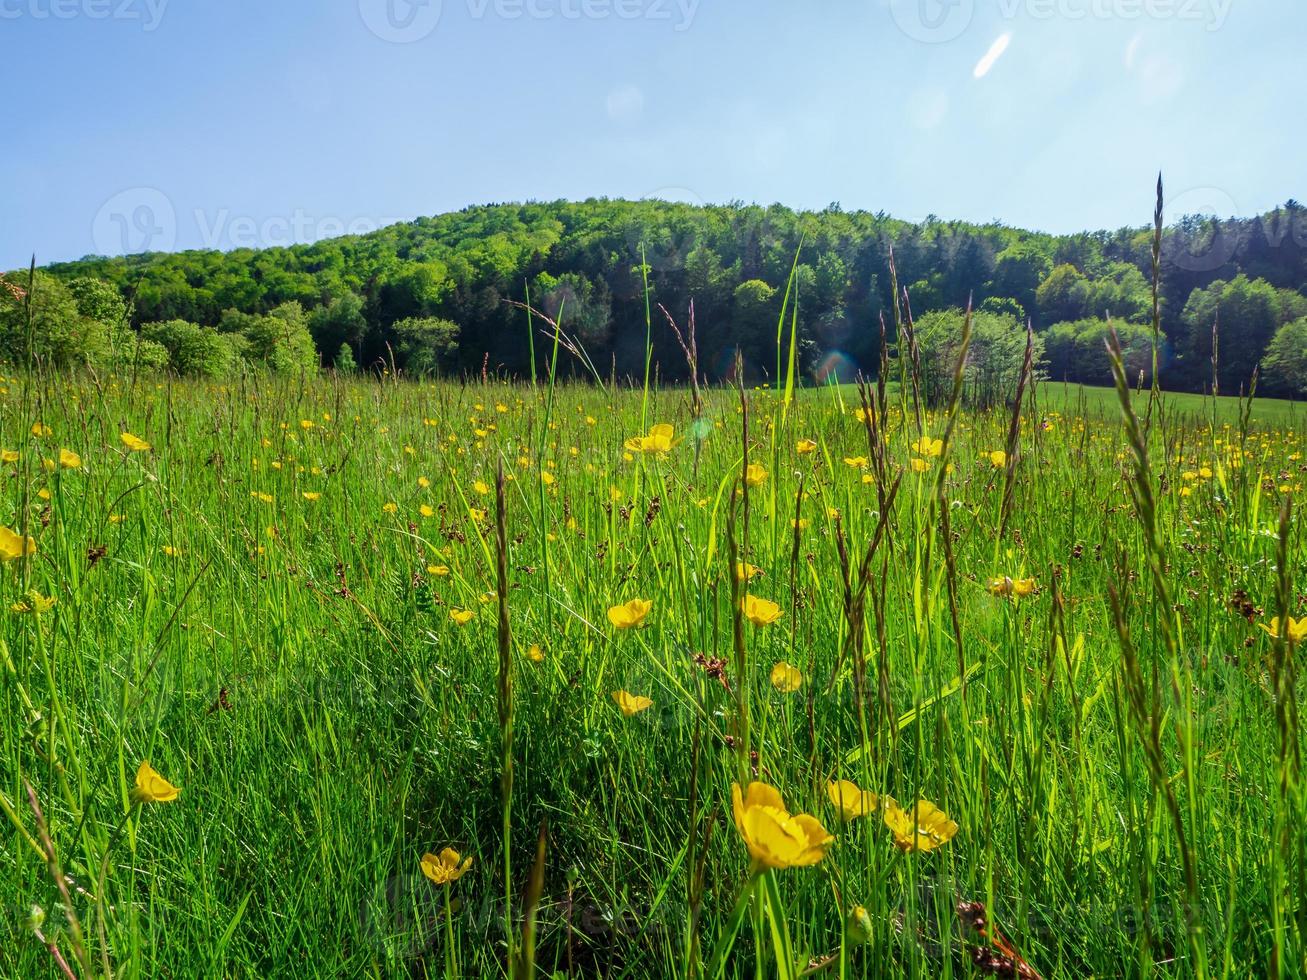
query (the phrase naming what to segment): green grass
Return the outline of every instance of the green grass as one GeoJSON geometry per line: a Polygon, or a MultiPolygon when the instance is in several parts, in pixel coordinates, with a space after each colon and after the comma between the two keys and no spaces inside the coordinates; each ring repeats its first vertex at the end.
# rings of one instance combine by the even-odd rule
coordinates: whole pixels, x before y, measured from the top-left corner
{"type": "Polygon", "coordinates": [[[1306,966],[1302,788],[1280,755],[1302,741],[1275,643],[1258,626],[1279,613],[1279,569],[1296,583],[1288,602],[1300,617],[1307,550],[1295,510],[1281,561],[1280,504],[1304,501],[1306,429],[1293,406],[1258,402],[1247,434],[1227,404],[1213,429],[1203,400],[1169,394],[1147,436],[1169,613],[1154,598],[1148,542],[1132,494],[1130,443],[1110,393],[1044,384],[1022,424],[1009,527],[998,537],[1004,474],[981,455],[1007,444],[1007,413],[963,413],[948,449],[948,551],[933,488],[944,459],[913,471],[915,422],[890,411],[887,480],[903,478],[874,561],[862,639],[866,665],[850,654],[837,526],[857,567],[879,521],[877,486],[843,458],[869,455],[850,389],[805,392],[786,410],[778,393],[748,392],[749,458],[769,472],[731,519],[744,420],[734,391],[710,391],[697,425],[685,391],[650,390],[647,420],[676,426],[671,452],[624,458],[623,441],[641,433],[642,392],[498,385],[250,382],[228,385],[29,378],[5,386],[0,445],[13,451],[3,521],[36,537],[36,555],[3,564],[0,669],[0,861],[0,976],[59,977],[54,956],[24,923],[33,904],[74,975],[240,977],[504,975],[543,825],[547,834],[534,954],[540,976],[684,976],[738,930],[724,976],[784,975],[811,958],[830,976],[974,976],[978,937],[958,922],[957,902],[984,902],[990,923],[1043,977],[1202,973],[1297,976],[1306,966]],[[823,862],[767,875],[733,921],[750,862],[731,815],[731,784],[743,771],[742,693],[760,776],[837,835],[823,862]],[[836,775],[902,802],[932,800],[959,824],[955,838],[932,852],[901,853],[878,813],[842,826],[825,793],[836,775]],[[495,468],[503,464],[505,489],[514,773],[505,882],[495,535],[495,468]],[[781,605],[779,623],[743,629],[744,650],[734,648],[729,527],[744,558],[763,571],[749,590],[781,605]],[[183,789],[179,801],[131,806],[128,791],[143,758],[183,789]],[[442,888],[421,875],[419,859],[448,845],[474,859],[466,876],[442,888]],[[24,785],[38,799],[84,938],[73,937],[24,785]],[[1134,689],[1106,597],[1115,587],[1145,684],[1134,689]],[[615,631],[606,610],[637,596],[654,601],[643,629],[615,631]],[[1040,591],[1016,602],[989,593],[992,576],[1034,577],[1040,591]],[[767,680],[781,659],[803,672],[801,690],[782,695],[767,680]],[[653,699],[653,708],[626,719],[610,696],[618,687],[653,699]],[[870,942],[855,946],[842,927],[853,905],[866,908],[870,942]],[[47,612],[10,612],[30,589],[57,600],[47,612]],[[1146,750],[1155,718],[1164,780],[1153,779],[1146,750]],[[81,455],[81,467],[42,469],[63,446],[81,455]],[[1186,910],[1185,853],[1196,870],[1197,908],[1186,910]],[[725,661],[726,689],[693,656],[725,661]],[[1257,610],[1249,621],[1229,606],[1238,589],[1257,610]],[[151,452],[128,452],[122,430],[150,441],[151,452]],[[453,607],[476,612],[461,628],[449,619],[453,607]]]}

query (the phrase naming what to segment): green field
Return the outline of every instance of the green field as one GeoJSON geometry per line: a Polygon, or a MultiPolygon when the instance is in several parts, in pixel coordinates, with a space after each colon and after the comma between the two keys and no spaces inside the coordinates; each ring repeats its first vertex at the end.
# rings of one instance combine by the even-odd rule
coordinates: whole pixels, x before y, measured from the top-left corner
{"type": "Polygon", "coordinates": [[[1009,444],[1010,410],[921,417],[893,392],[872,439],[852,388],[808,390],[787,406],[780,392],[709,390],[698,419],[689,391],[349,380],[200,382],[17,377],[2,385],[0,423],[6,481],[0,680],[0,908],[0,977],[329,977],[536,976],[1004,976],[1295,976],[1307,971],[1307,845],[1296,671],[1290,642],[1269,635],[1273,616],[1306,617],[1307,549],[1302,533],[1307,425],[1292,404],[1258,402],[1245,431],[1236,404],[1168,394],[1161,410],[1136,397],[1148,455],[1141,473],[1113,391],[1040,385],[1009,444]],[[732,782],[773,786],[798,821],[771,805],[732,816],[732,782]],[[144,759],[181,793],[171,802],[132,794],[144,759]],[[871,794],[846,823],[829,793],[838,778],[871,794]],[[617,628],[613,608],[639,598],[653,603],[637,627],[617,628]],[[948,814],[914,828],[911,804],[921,799],[948,814]],[[422,856],[450,847],[460,856],[424,874],[422,856]]]}

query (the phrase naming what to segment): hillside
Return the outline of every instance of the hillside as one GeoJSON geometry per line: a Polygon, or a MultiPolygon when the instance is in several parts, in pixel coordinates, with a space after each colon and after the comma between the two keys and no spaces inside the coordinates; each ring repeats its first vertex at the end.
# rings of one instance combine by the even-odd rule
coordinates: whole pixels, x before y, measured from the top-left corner
{"type": "MultiPolygon", "coordinates": [[[[1015,325],[1029,319],[1042,338],[1049,377],[1103,384],[1108,379],[1099,341],[1108,315],[1118,324],[1151,324],[1151,226],[1057,236],[1008,227],[927,219],[919,224],[833,206],[818,213],[735,203],[723,206],[604,200],[488,205],[391,226],[373,233],[288,248],[91,258],[46,267],[51,278],[66,284],[92,277],[112,285],[128,304],[130,324],[167,350],[170,365],[187,373],[212,373],[203,358],[177,361],[177,347],[222,336],[242,338],[223,358],[260,350],[260,321],[300,338],[288,362],[369,366],[390,360],[414,373],[500,371],[520,375],[531,370],[526,314],[509,301],[524,301],[565,320],[601,374],[642,372],[646,331],[644,270],[652,303],[663,304],[684,328],[692,298],[698,326],[701,372],[713,378],[728,370],[736,346],[759,377],[774,373],[776,325],[794,262],[804,365],[811,375],[847,377],[876,366],[880,315],[891,304],[891,254],[915,315],[961,307],[972,297],[976,306],[1015,325]]],[[[1293,201],[1259,218],[1219,222],[1187,219],[1166,230],[1162,259],[1163,367],[1167,386],[1199,391],[1211,384],[1213,323],[1219,322],[1220,390],[1236,392],[1271,350],[1262,390],[1290,395],[1307,385],[1307,368],[1293,351],[1307,345],[1307,212],[1293,201]]],[[[651,315],[653,351],[664,377],[684,376],[686,367],[675,337],[655,305],[651,315]]],[[[43,352],[50,360],[77,359],[76,344],[43,352]]],[[[17,328],[10,308],[7,355],[14,360],[17,328]]]]}

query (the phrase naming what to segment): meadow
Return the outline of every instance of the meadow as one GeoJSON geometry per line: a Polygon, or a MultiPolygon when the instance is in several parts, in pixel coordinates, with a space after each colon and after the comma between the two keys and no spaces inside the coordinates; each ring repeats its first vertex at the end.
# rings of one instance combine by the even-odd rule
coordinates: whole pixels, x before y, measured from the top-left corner
{"type": "Polygon", "coordinates": [[[0,977],[857,976],[1299,976],[1307,969],[1307,850],[1295,650],[1307,633],[1307,553],[1301,524],[1307,428],[1295,408],[1142,392],[1131,397],[1040,383],[1010,408],[920,407],[906,388],[738,389],[329,378],[202,383],[153,378],[13,374],[0,387],[0,433],[5,481],[0,647],[0,977]]]}

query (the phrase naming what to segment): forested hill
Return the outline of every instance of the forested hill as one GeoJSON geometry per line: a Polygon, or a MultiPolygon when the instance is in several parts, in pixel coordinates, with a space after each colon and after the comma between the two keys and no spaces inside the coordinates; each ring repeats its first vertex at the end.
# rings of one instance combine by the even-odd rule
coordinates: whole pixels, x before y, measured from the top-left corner
{"type": "MultiPolygon", "coordinates": [[[[81,333],[42,352],[51,361],[98,356],[75,345],[99,343],[87,322],[115,303],[89,279],[111,284],[125,300],[130,332],[177,369],[202,374],[220,370],[194,350],[216,350],[225,358],[366,367],[392,355],[409,372],[529,371],[526,314],[509,302],[525,300],[552,314],[563,308],[564,329],[577,335],[600,373],[639,374],[643,368],[646,271],[650,295],[684,326],[691,298],[696,310],[701,368],[711,378],[727,370],[737,345],[757,377],[774,373],[777,317],[795,258],[804,366],[812,375],[875,368],[880,314],[890,302],[890,252],[916,317],[974,303],[998,322],[1033,323],[1041,337],[1048,376],[1102,382],[1108,377],[1100,340],[1107,315],[1130,336],[1143,335],[1123,325],[1151,323],[1151,226],[1056,236],[1006,227],[929,219],[919,224],[833,206],[817,213],[740,204],[699,207],[674,202],[602,200],[488,205],[391,226],[367,235],[287,248],[92,258],[47,267],[46,303],[64,303],[47,318],[81,316],[81,333]]],[[[1292,202],[1259,218],[1219,222],[1189,218],[1166,231],[1162,265],[1165,378],[1170,388],[1210,387],[1213,323],[1218,321],[1221,390],[1235,392],[1264,361],[1262,389],[1307,387],[1307,210],[1292,202]]],[[[685,358],[657,306],[652,313],[654,355],[665,378],[685,375],[685,358]]],[[[9,274],[10,283],[25,283],[24,272],[9,274]]]]}

